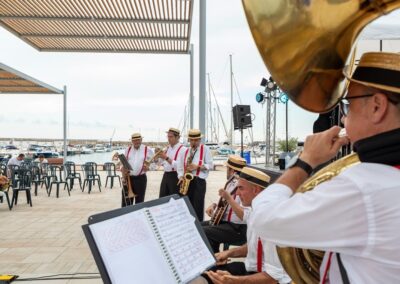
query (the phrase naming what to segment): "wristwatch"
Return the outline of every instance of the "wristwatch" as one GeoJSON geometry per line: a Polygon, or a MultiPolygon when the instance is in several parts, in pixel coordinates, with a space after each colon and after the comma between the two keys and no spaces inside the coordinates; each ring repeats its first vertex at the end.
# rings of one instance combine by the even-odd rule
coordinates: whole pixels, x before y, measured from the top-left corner
{"type": "Polygon", "coordinates": [[[308,163],[304,161],[299,158],[300,154],[295,156],[288,162],[287,166],[286,164],[286,169],[297,167],[301,168],[302,169],[306,172],[308,176],[310,176],[313,170],[313,169],[308,163]]]}

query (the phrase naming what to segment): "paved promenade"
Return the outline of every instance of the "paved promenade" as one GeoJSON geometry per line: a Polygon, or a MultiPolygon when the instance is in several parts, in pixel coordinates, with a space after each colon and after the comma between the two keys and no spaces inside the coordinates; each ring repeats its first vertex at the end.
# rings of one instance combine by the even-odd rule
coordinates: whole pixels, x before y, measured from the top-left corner
{"type": "MultiPolygon", "coordinates": [[[[60,197],[56,199],[54,187],[52,192],[52,196],[48,197],[44,188],[38,190],[38,196],[33,196],[33,208],[26,204],[25,194],[20,194],[18,204],[10,211],[5,203],[0,203],[0,273],[7,274],[16,274],[23,278],[66,273],[94,273],[98,272],[97,268],[81,228],[81,225],[86,224],[89,216],[97,213],[119,208],[121,200],[120,188],[118,184],[112,189],[104,188],[105,176],[102,176],[102,192],[95,186],[90,194],[82,192],[76,184],[69,197],[66,191],[60,190],[60,197]]],[[[206,206],[218,199],[217,190],[222,187],[226,179],[226,171],[224,167],[218,167],[217,171],[211,172],[207,180],[206,206]]],[[[162,175],[160,171],[148,172],[148,183],[146,201],[158,198],[162,175]]],[[[71,283],[102,283],[101,279],[81,280],[58,280],[27,282],[34,283],[58,284],[71,283]]]]}

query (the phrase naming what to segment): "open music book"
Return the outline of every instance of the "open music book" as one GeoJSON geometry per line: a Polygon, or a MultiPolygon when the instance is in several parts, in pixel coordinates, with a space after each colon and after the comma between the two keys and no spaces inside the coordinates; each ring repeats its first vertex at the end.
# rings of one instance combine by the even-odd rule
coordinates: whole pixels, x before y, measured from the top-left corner
{"type": "Polygon", "coordinates": [[[124,168],[128,170],[132,170],[132,168],[124,154],[119,154],[118,156],[121,163],[124,168]]]}
{"type": "MultiPolygon", "coordinates": [[[[215,259],[210,249],[206,244],[201,232],[195,223],[196,219],[192,216],[184,199],[174,199],[170,197],[168,201],[151,207],[143,207],[138,210],[83,226],[87,238],[89,233],[85,227],[89,230],[111,283],[158,283],[162,284],[175,283],[187,283],[215,264],[215,259]]],[[[104,283],[108,281],[101,272],[104,283]]],[[[88,237],[92,251],[94,247],[88,237]]]]}

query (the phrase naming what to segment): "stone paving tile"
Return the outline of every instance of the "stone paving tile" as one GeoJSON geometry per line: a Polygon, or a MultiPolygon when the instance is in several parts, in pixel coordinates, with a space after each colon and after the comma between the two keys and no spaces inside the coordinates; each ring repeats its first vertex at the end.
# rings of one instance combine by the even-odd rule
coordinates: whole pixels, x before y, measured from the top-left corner
{"type": "MultiPolygon", "coordinates": [[[[0,225],[0,273],[20,274],[20,278],[36,277],[46,275],[62,273],[98,273],[97,268],[81,228],[82,224],[86,224],[89,216],[120,207],[121,199],[120,188],[116,186],[112,189],[102,187],[102,192],[98,192],[97,185],[90,194],[77,188],[73,189],[70,196],[60,189],[60,197],[56,199],[54,190],[49,198],[44,189],[38,189],[38,196],[33,196],[33,208],[26,204],[23,196],[21,196],[18,204],[11,212],[5,206],[0,206],[0,217],[2,221],[0,225]]],[[[219,170],[211,172],[207,182],[206,206],[218,200],[217,190],[223,187],[225,180],[225,167],[219,170]]],[[[162,172],[148,172],[148,186],[145,201],[151,200],[158,197],[160,183],[162,176],[162,172]]],[[[54,283],[59,284],[81,283],[86,284],[102,283],[101,279],[94,279],[86,280],[71,280],[35,281],[35,284],[43,283],[48,284],[54,283]]],[[[105,181],[104,173],[102,173],[102,181],[105,181]]]]}

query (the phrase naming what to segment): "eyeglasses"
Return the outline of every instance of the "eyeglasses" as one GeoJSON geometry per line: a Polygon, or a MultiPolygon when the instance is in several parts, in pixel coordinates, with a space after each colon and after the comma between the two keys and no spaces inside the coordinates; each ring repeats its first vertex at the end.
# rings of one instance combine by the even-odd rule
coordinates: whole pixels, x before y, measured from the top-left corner
{"type": "Polygon", "coordinates": [[[340,109],[343,116],[347,116],[349,111],[350,104],[349,100],[361,98],[370,97],[375,95],[375,93],[371,94],[369,94],[357,96],[351,97],[344,97],[344,98],[340,100],[340,109]]]}

